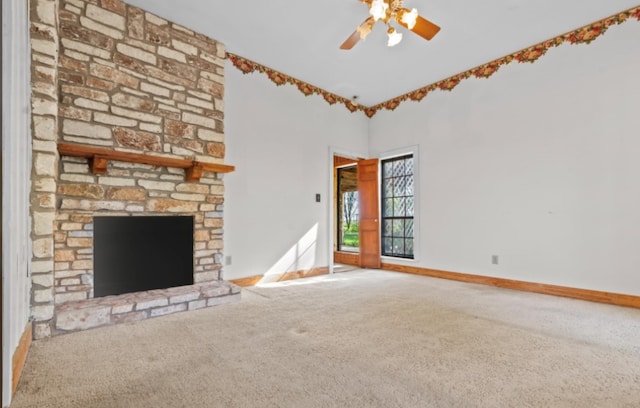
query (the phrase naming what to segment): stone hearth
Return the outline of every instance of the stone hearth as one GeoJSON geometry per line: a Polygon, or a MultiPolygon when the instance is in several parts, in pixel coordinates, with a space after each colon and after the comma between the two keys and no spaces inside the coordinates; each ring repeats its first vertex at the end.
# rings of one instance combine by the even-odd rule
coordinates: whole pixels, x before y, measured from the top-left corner
{"type": "Polygon", "coordinates": [[[240,300],[240,287],[225,281],[217,281],[179,287],[127,294],[123,295],[89,299],[84,301],[69,303],[57,307],[55,329],[61,333],[88,329],[113,324],[137,321],[179,312],[190,311],[233,302],[240,300]]]}

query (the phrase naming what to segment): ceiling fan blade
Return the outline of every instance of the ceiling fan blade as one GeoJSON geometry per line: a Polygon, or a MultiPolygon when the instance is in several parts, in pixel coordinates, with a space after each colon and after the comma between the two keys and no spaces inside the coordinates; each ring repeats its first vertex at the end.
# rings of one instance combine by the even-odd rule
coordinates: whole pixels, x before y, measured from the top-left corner
{"type": "Polygon", "coordinates": [[[373,17],[369,17],[350,35],[340,47],[340,49],[347,50],[352,48],[360,41],[361,37],[359,29],[375,22],[373,17]]]}
{"type": "Polygon", "coordinates": [[[347,50],[349,50],[355,46],[360,39],[360,35],[358,31],[356,30],[355,32],[348,37],[340,47],[340,49],[347,50]]]}
{"type": "Polygon", "coordinates": [[[415,33],[428,40],[432,39],[440,30],[439,26],[419,16],[418,16],[416,24],[411,31],[415,33]]]}
{"type": "MultiPolygon", "coordinates": [[[[410,30],[415,33],[427,40],[431,40],[439,31],[440,27],[433,23],[418,15],[415,26],[410,30]]],[[[397,19],[398,24],[399,24],[405,28],[409,29],[407,25],[398,18],[397,19]]],[[[406,12],[410,11],[406,9],[402,10],[406,12]]]]}

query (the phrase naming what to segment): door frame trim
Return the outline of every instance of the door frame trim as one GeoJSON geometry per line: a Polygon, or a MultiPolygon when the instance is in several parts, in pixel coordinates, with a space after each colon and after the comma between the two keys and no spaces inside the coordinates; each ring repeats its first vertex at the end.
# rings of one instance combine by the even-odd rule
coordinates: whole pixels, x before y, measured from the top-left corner
{"type": "Polygon", "coordinates": [[[327,230],[327,242],[328,244],[327,251],[329,274],[334,274],[334,261],[333,257],[335,241],[333,230],[336,215],[333,203],[334,201],[334,193],[336,187],[334,181],[334,156],[338,156],[356,159],[360,159],[368,157],[368,155],[329,145],[328,166],[328,189],[326,197],[328,197],[327,202],[328,219],[327,230]]]}

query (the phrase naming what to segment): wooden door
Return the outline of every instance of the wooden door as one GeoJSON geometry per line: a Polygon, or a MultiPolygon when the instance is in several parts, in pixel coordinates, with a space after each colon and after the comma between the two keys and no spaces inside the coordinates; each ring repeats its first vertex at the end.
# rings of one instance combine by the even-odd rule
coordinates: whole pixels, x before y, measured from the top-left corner
{"type": "Polygon", "coordinates": [[[377,269],[381,268],[380,251],[379,208],[378,201],[378,159],[358,160],[358,184],[359,206],[359,234],[360,256],[360,267],[377,269]]]}

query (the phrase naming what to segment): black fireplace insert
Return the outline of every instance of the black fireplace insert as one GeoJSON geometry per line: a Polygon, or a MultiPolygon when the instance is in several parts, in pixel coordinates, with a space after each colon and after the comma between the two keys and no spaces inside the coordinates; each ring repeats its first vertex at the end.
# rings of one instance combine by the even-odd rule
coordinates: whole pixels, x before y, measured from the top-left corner
{"type": "Polygon", "coordinates": [[[94,297],[98,297],[188,285],[193,284],[194,258],[194,216],[101,216],[94,219],[94,297]]]}

